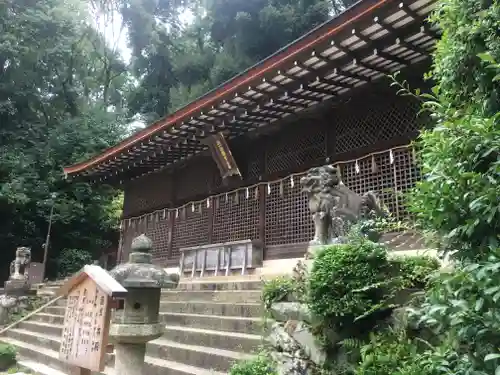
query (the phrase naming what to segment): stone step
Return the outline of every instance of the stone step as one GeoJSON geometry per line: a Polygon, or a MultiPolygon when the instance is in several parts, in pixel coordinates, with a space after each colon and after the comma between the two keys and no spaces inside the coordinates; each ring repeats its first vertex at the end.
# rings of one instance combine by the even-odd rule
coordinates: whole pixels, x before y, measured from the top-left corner
{"type": "Polygon", "coordinates": [[[181,313],[210,315],[225,316],[259,317],[262,315],[262,305],[259,303],[233,303],[217,302],[195,301],[184,302],[182,301],[171,301],[169,302],[162,302],[160,305],[160,311],[164,312],[181,313]]]}
{"type": "Polygon", "coordinates": [[[45,313],[40,313],[36,314],[30,318],[29,322],[39,322],[44,323],[57,324],[62,325],[64,320],[64,315],[62,314],[55,314],[47,313],[43,312],[45,313]]]}
{"type": "MultiPolygon", "coordinates": [[[[203,368],[210,364],[210,368],[220,371],[228,371],[234,361],[243,358],[249,358],[251,355],[229,350],[210,347],[199,345],[181,343],[162,337],[147,344],[147,355],[150,357],[164,359],[171,361],[193,366],[203,368]]],[[[21,342],[26,343],[58,353],[60,345],[60,335],[35,332],[20,328],[16,328],[7,331],[5,338],[11,339],[21,342]]],[[[114,358],[113,354],[107,354],[106,364],[113,367],[114,358]]],[[[253,347],[247,349],[257,349],[258,343],[253,347]]],[[[62,326],[56,326],[61,332],[62,326]]],[[[65,371],[64,366],[60,370],[65,371]]],[[[52,366],[52,364],[47,365],[52,366]]]]}
{"type": "MultiPolygon", "coordinates": [[[[178,290],[164,289],[161,294],[161,302],[178,301],[188,302],[191,301],[207,301],[233,303],[259,303],[261,300],[261,290],[178,290]]],[[[66,306],[66,298],[61,298],[53,303],[51,306],[66,306]]]]}
{"type": "Polygon", "coordinates": [[[213,369],[218,371],[227,372],[235,361],[242,359],[251,358],[252,354],[241,353],[233,351],[213,348],[204,346],[192,345],[183,344],[162,338],[150,342],[147,346],[147,354],[152,357],[170,360],[202,368],[208,365],[213,369]]]}
{"type": "Polygon", "coordinates": [[[65,308],[64,306],[58,306],[50,305],[52,306],[48,306],[45,310],[44,308],[44,313],[45,313],[53,315],[64,316],[65,308]]]}
{"type": "Polygon", "coordinates": [[[223,277],[183,280],[181,280],[177,289],[182,290],[194,290],[192,291],[201,290],[260,290],[262,287],[262,281],[254,276],[255,277],[241,278],[229,278],[223,277]]]}
{"type": "MultiPolygon", "coordinates": [[[[219,349],[232,350],[236,350],[242,352],[253,352],[262,342],[262,338],[260,335],[230,332],[223,332],[214,330],[177,326],[165,326],[164,338],[183,344],[205,346],[219,349]]],[[[62,325],[32,321],[26,321],[20,323],[16,329],[7,335],[20,340],[26,338],[30,333],[37,337],[29,339],[39,341],[43,346],[47,345],[54,350],[58,350],[59,346],[59,340],[54,340],[60,338],[62,334],[62,325]]]]}
{"type": "Polygon", "coordinates": [[[52,336],[56,336],[61,337],[62,333],[62,323],[60,324],[48,323],[31,320],[27,320],[18,324],[17,328],[27,331],[35,333],[46,334],[52,336]]]}
{"type": "MultiPolygon", "coordinates": [[[[259,303],[233,303],[217,302],[195,301],[186,302],[184,301],[170,301],[168,302],[162,302],[160,306],[160,311],[163,312],[176,313],[199,314],[205,315],[228,316],[252,317],[256,318],[262,316],[262,305],[259,303]]],[[[64,315],[65,306],[49,306],[43,311],[46,313],[56,315],[64,315]]]]}
{"type": "Polygon", "coordinates": [[[42,346],[39,346],[30,342],[14,339],[16,338],[3,336],[0,339],[1,342],[15,346],[19,357],[21,357],[21,360],[28,359],[36,363],[41,363],[57,371],[61,371],[67,374],[71,374],[71,367],[60,360],[58,352],[42,346]]]}
{"type": "MultiPolygon", "coordinates": [[[[164,312],[160,314],[160,320],[166,324],[178,326],[185,326],[195,328],[216,330],[217,331],[242,333],[253,334],[259,334],[263,331],[263,326],[261,318],[232,316],[215,316],[199,314],[179,313],[164,312]]],[[[64,318],[63,314],[39,313],[32,317],[28,322],[36,322],[62,325],[64,318]]]]}
{"type": "Polygon", "coordinates": [[[18,365],[22,368],[31,370],[31,373],[38,375],[67,375],[66,373],[55,369],[41,363],[24,358],[17,358],[18,365]]]}
{"type": "Polygon", "coordinates": [[[231,332],[225,332],[207,329],[202,329],[183,326],[166,325],[163,338],[179,343],[189,345],[196,345],[218,349],[231,350],[246,353],[255,352],[259,345],[264,344],[263,337],[259,335],[231,332]]]}
{"type": "MultiPolygon", "coordinates": [[[[150,375],[228,375],[222,372],[216,371],[211,369],[209,370],[202,368],[158,358],[147,357],[146,358],[146,369],[145,374],[150,375]]],[[[106,375],[116,375],[114,372],[108,371],[107,370],[106,375]]]]}
{"type": "MultiPolygon", "coordinates": [[[[26,329],[18,328],[14,328],[5,332],[5,336],[12,339],[23,342],[29,343],[36,346],[54,351],[54,352],[58,352],[60,347],[61,339],[60,335],[53,334],[49,334],[45,332],[33,332],[26,329]]],[[[58,326],[59,330],[61,330],[61,326],[58,326]]]]}
{"type": "Polygon", "coordinates": [[[217,330],[217,331],[255,334],[259,334],[263,328],[261,318],[250,317],[228,316],[215,316],[199,314],[177,313],[166,312],[160,314],[162,322],[167,323],[165,324],[196,328],[217,330]]]}
{"type": "Polygon", "coordinates": [[[251,302],[261,302],[261,290],[181,290],[162,290],[161,299],[163,302],[168,301],[190,301],[192,300],[199,301],[230,302],[232,303],[251,302]]]}
{"type": "MultiPolygon", "coordinates": [[[[63,375],[60,373],[69,374],[75,369],[60,360],[58,356],[58,352],[26,342],[3,336],[0,341],[15,346],[20,357],[20,364],[29,368],[37,374],[44,375],[63,375]]],[[[225,373],[185,364],[163,359],[146,356],[145,361],[145,373],[149,375],[226,375],[225,373]]],[[[112,367],[106,367],[102,375],[115,375],[112,367]]]]}

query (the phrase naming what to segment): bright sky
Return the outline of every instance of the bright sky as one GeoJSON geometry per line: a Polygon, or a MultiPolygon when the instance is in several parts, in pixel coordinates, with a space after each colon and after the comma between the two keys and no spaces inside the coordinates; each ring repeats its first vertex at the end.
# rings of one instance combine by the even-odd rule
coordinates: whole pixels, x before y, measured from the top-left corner
{"type": "MultiPolygon", "coordinates": [[[[119,12],[115,11],[110,14],[104,14],[101,12],[96,12],[91,9],[91,11],[94,15],[94,27],[103,34],[109,47],[119,52],[127,64],[130,63],[131,55],[131,50],[128,46],[127,31],[123,26],[123,22],[119,12]]],[[[186,11],[181,14],[180,19],[184,24],[188,24],[192,22],[194,18],[194,16],[191,11],[186,11]]],[[[144,127],[148,124],[138,120],[134,120],[129,125],[131,130],[139,127],[144,127]]]]}
{"type": "MultiPolygon", "coordinates": [[[[95,14],[94,25],[104,36],[107,41],[109,46],[115,50],[118,50],[126,62],[130,62],[131,55],[131,51],[127,44],[127,31],[123,26],[122,19],[119,12],[115,11],[110,14],[106,15],[99,12],[92,12],[95,14]]],[[[194,18],[193,14],[190,10],[186,10],[180,15],[180,19],[183,24],[188,24],[192,22],[194,18]]]]}

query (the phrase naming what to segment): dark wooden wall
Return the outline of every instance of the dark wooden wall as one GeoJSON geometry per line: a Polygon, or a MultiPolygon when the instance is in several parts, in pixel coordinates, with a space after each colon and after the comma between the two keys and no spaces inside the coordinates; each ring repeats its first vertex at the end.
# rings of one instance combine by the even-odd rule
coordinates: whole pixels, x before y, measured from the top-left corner
{"type": "MultiPolygon", "coordinates": [[[[160,214],[127,227],[123,237],[124,249],[128,248],[132,237],[145,231],[154,240],[156,260],[171,264],[176,262],[179,248],[198,245],[245,239],[261,239],[266,245],[265,259],[291,257],[303,252],[307,241],[312,237],[313,227],[308,212],[306,199],[300,192],[297,179],[292,187],[290,182],[271,183],[269,195],[265,182],[305,171],[312,166],[360,157],[370,153],[409,143],[425,122],[417,116],[418,104],[407,98],[399,96],[384,83],[314,116],[305,116],[292,123],[283,124],[279,131],[252,140],[246,139],[231,142],[231,148],[244,177],[240,185],[242,189],[226,198],[225,192],[234,190],[237,186],[223,186],[216,166],[210,156],[198,157],[182,168],[150,175],[125,185],[124,219],[167,208],[165,218],[160,214]],[[200,203],[192,207],[188,202],[205,199],[216,194],[221,194],[208,204],[200,203]],[[247,192],[245,187],[260,182],[260,186],[247,192]],[[188,203],[182,210],[175,209],[188,203]]],[[[396,193],[410,188],[419,177],[419,171],[408,149],[393,152],[391,160],[388,152],[358,163],[359,171],[355,170],[354,162],[343,166],[342,173],[345,184],[361,194],[369,190],[378,191],[385,203],[398,215],[405,215],[404,205],[396,193]],[[372,171],[373,161],[377,166],[377,172],[372,171]]]]}

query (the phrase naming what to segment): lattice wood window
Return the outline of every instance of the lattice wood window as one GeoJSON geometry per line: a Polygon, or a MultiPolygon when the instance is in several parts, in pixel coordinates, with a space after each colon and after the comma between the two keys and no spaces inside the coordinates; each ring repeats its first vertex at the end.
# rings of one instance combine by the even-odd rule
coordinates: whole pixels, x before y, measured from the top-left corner
{"type": "Polygon", "coordinates": [[[275,141],[269,143],[266,158],[267,173],[272,174],[277,172],[294,170],[303,165],[326,157],[326,139],[325,132],[323,127],[308,123],[304,123],[299,126],[292,126],[288,132],[284,130],[279,137],[275,137],[275,141]]]}
{"type": "Polygon", "coordinates": [[[122,248],[123,250],[122,261],[127,261],[129,252],[130,254],[132,240],[139,235],[144,234],[150,238],[153,243],[152,256],[155,261],[164,260],[167,258],[168,252],[168,237],[169,233],[168,218],[168,213],[163,218],[163,213],[154,213],[156,214],[146,216],[140,223],[137,221],[127,226],[124,230],[122,241],[122,248]]]}
{"type": "Polygon", "coordinates": [[[232,194],[227,195],[227,201],[225,195],[219,196],[214,199],[213,243],[221,243],[240,240],[255,239],[259,239],[259,201],[255,195],[255,189],[249,189],[247,199],[247,191],[244,189],[232,194]]]}
{"type": "Polygon", "coordinates": [[[397,150],[393,152],[394,158],[394,164],[396,165],[395,174],[396,187],[398,192],[398,209],[399,217],[407,217],[409,214],[407,205],[407,201],[404,194],[414,187],[417,182],[421,180],[421,170],[414,154],[411,150],[397,150]]]}
{"type": "Polygon", "coordinates": [[[130,182],[125,186],[124,207],[124,216],[126,217],[146,212],[163,207],[165,207],[173,200],[172,191],[172,175],[165,172],[158,172],[130,182]]]}
{"type": "MultiPolygon", "coordinates": [[[[369,191],[374,191],[378,197],[388,208],[397,219],[405,219],[408,215],[403,194],[414,185],[420,178],[419,167],[415,164],[411,149],[395,149],[392,153],[392,159],[390,151],[360,160],[347,163],[340,164],[342,179],[347,186],[358,194],[363,194],[369,191]]],[[[271,194],[266,196],[266,245],[271,245],[306,242],[312,239],[314,232],[314,227],[307,204],[307,198],[301,191],[298,182],[301,175],[295,177],[293,189],[289,179],[271,184],[271,194]]]]}
{"type": "Polygon", "coordinates": [[[274,245],[292,243],[299,243],[311,240],[314,233],[314,228],[308,206],[307,196],[301,193],[301,189],[299,183],[299,177],[294,177],[294,187],[291,186],[291,180],[287,179],[281,183],[276,183],[270,184],[271,192],[266,198],[266,212],[265,233],[266,245],[274,245]]]}
{"type": "Polygon", "coordinates": [[[178,257],[180,248],[196,246],[207,244],[209,243],[208,228],[208,221],[209,217],[207,207],[202,203],[197,203],[194,207],[194,213],[191,205],[186,206],[182,209],[178,211],[178,216],[175,220],[173,235],[172,254],[172,258],[178,257]]]}
{"type": "Polygon", "coordinates": [[[152,220],[147,223],[147,228],[145,234],[151,239],[153,243],[153,247],[152,254],[154,260],[166,260],[168,253],[168,245],[169,227],[168,214],[164,219],[162,214],[154,214],[152,220]]]}
{"type": "Polygon", "coordinates": [[[331,126],[334,125],[336,130],[335,143],[335,153],[339,154],[359,149],[363,147],[399,137],[410,132],[417,130],[421,126],[416,119],[419,107],[417,102],[395,96],[379,98],[373,96],[369,96],[362,101],[358,100],[346,109],[340,112],[338,116],[333,118],[331,126]]]}
{"type": "Polygon", "coordinates": [[[377,193],[378,198],[385,204],[397,219],[403,219],[409,215],[405,206],[405,200],[404,193],[408,191],[420,178],[420,174],[418,166],[414,163],[411,150],[407,149],[397,149],[392,152],[392,164],[391,161],[391,153],[387,152],[383,154],[376,155],[372,158],[363,159],[358,162],[359,172],[356,172],[356,162],[342,165],[342,175],[344,183],[350,188],[359,194],[363,194],[369,191],[373,191],[377,193]],[[373,172],[373,163],[375,163],[376,172],[373,172]]]}
{"type": "Polygon", "coordinates": [[[187,199],[208,194],[210,188],[214,185],[220,185],[220,174],[215,163],[211,157],[208,156],[203,158],[198,159],[196,163],[190,163],[185,168],[177,170],[175,175],[176,181],[175,191],[176,191],[176,199],[183,201],[187,199]]]}
{"type": "Polygon", "coordinates": [[[363,194],[369,191],[374,191],[379,199],[388,207],[390,211],[397,215],[397,204],[396,195],[394,189],[394,169],[395,165],[390,163],[390,157],[388,153],[384,154],[376,155],[372,158],[363,159],[358,162],[359,172],[356,172],[356,163],[354,162],[347,164],[341,165],[341,172],[343,183],[358,194],[363,194]],[[376,166],[376,172],[372,172],[372,163],[374,162],[376,166]]]}

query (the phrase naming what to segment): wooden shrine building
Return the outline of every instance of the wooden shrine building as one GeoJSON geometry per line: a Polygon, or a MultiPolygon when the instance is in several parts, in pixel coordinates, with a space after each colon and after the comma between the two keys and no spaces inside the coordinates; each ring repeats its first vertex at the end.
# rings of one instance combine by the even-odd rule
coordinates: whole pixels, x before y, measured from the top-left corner
{"type": "Polygon", "coordinates": [[[262,247],[264,260],[302,257],[313,234],[313,224],[308,210],[306,197],[300,192],[299,179],[310,167],[329,163],[339,165],[344,183],[357,192],[376,191],[397,218],[404,218],[407,213],[400,193],[413,186],[420,176],[410,144],[427,121],[417,115],[420,106],[411,99],[397,95],[387,76],[399,71],[412,87],[423,87],[422,75],[430,66],[430,55],[439,33],[424,21],[433,8],[433,0],[362,0],[341,14],[188,105],[93,158],[64,169],[66,176],[119,187],[125,191],[120,257],[122,261],[129,250],[132,238],[143,233],[153,239],[154,259],[165,266],[177,266],[183,249],[209,247],[218,244],[256,242],[262,247]]]}

